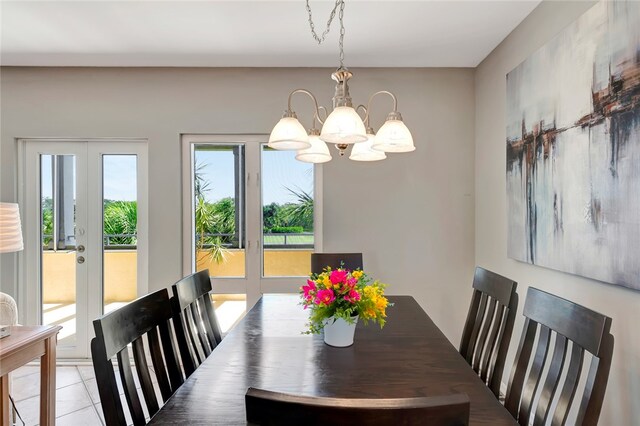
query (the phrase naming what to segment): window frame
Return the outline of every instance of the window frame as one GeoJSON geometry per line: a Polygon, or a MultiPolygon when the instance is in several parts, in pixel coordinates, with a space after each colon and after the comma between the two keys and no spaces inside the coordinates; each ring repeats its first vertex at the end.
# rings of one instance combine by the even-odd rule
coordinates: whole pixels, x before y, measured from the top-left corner
{"type": "MultiPolygon", "coordinates": [[[[182,192],[182,255],[183,275],[191,274],[195,268],[193,244],[194,224],[194,145],[205,144],[222,145],[241,144],[245,146],[245,163],[244,170],[245,196],[244,211],[246,240],[245,251],[245,277],[217,277],[212,279],[213,294],[247,294],[247,308],[251,307],[264,293],[297,293],[304,280],[304,276],[262,277],[264,258],[262,251],[262,235],[263,229],[262,206],[262,146],[268,142],[268,134],[181,134],[182,192]]],[[[314,164],[314,252],[322,252],[322,215],[323,206],[322,193],[322,165],[314,164]]]]}

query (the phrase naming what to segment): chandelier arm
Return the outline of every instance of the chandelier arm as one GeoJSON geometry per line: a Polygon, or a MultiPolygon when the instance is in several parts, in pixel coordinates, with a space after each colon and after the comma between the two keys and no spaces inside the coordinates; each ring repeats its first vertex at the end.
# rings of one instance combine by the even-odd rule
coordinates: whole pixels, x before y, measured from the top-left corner
{"type": "Polygon", "coordinates": [[[316,114],[316,118],[320,124],[324,124],[324,122],[328,116],[328,112],[326,108],[323,106],[319,106],[318,109],[318,114],[316,114]],[[319,112],[322,111],[324,112],[324,119],[321,118],[319,112]]]}
{"type": "Polygon", "coordinates": [[[384,91],[379,91],[373,94],[369,99],[366,109],[366,114],[365,119],[368,123],[369,117],[370,106],[374,97],[381,94],[385,94],[390,96],[393,100],[393,113],[397,113],[397,99],[395,95],[389,91],[383,90],[384,91]]]}
{"type": "Polygon", "coordinates": [[[318,120],[322,125],[325,121],[321,119],[319,113],[320,108],[324,109],[326,114],[326,109],[321,106],[319,107],[316,97],[309,91],[305,89],[295,89],[289,94],[288,101],[288,107],[287,111],[290,113],[293,112],[291,107],[292,99],[293,95],[297,93],[303,93],[309,96],[313,101],[315,110],[314,111],[314,119],[312,123],[312,128],[315,128],[315,120],[318,120]]]}
{"type": "Polygon", "coordinates": [[[362,109],[364,113],[363,123],[364,123],[367,128],[369,119],[368,115],[368,111],[367,107],[361,104],[355,108],[356,112],[360,109],[362,109]]]}

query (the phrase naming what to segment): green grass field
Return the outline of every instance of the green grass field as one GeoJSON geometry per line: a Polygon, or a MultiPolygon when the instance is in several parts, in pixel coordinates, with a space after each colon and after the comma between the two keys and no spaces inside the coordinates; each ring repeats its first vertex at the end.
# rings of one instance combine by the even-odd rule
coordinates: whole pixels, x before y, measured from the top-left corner
{"type": "MultiPolygon", "coordinates": [[[[314,235],[286,235],[286,243],[289,245],[303,244],[308,245],[312,245],[314,242],[314,235]]],[[[285,235],[268,235],[264,237],[264,245],[285,245],[285,235]]]]}

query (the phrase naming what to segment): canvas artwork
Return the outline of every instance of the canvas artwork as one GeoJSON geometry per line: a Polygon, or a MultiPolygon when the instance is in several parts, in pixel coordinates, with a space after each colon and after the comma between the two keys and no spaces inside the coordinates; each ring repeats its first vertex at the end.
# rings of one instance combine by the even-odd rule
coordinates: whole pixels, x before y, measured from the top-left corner
{"type": "Polygon", "coordinates": [[[640,1],[601,1],[507,75],[507,158],[508,256],[517,260],[640,290],[640,1]]]}

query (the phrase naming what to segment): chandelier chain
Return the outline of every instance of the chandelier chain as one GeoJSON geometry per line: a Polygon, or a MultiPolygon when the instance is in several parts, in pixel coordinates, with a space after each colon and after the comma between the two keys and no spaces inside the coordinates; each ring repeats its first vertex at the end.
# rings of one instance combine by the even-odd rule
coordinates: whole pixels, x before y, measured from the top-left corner
{"type": "Polygon", "coordinates": [[[340,68],[344,68],[344,41],[345,29],[343,21],[344,15],[344,10],[345,4],[344,0],[341,0],[339,15],[340,29],[339,46],[340,54],[339,59],[340,57],[340,68]]]}
{"type": "Polygon", "coordinates": [[[336,0],[335,4],[331,12],[325,28],[321,35],[316,32],[313,20],[312,10],[310,4],[310,0],[306,0],[306,7],[308,14],[308,20],[312,35],[314,39],[318,44],[322,44],[325,40],[330,31],[330,28],[337,12],[339,12],[340,29],[339,44],[340,56],[339,54],[340,62],[340,67],[344,67],[344,38],[345,30],[343,21],[345,2],[344,0],[336,0]]]}
{"type": "Polygon", "coordinates": [[[306,0],[306,7],[308,14],[308,21],[311,29],[312,35],[316,42],[320,44],[325,41],[326,37],[329,33],[331,24],[334,18],[337,11],[338,7],[344,0],[337,0],[330,14],[330,16],[327,22],[326,27],[321,36],[318,35],[315,30],[315,26],[313,20],[312,11],[310,5],[310,0],[306,0]]]}

